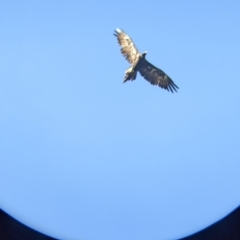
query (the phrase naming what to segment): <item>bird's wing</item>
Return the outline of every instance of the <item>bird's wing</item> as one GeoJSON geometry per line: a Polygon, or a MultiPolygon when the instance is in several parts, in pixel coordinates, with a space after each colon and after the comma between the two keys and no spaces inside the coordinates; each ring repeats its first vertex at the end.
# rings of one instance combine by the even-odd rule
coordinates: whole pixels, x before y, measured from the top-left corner
{"type": "Polygon", "coordinates": [[[153,85],[157,85],[160,87],[165,89],[169,91],[169,90],[173,93],[175,90],[177,93],[178,86],[174,83],[170,77],[161,70],[156,67],[150,63],[145,59],[143,61],[142,59],[141,65],[140,65],[138,70],[143,77],[153,85]]]}
{"type": "Polygon", "coordinates": [[[131,38],[123,31],[117,28],[114,33],[114,36],[116,36],[119,44],[121,47],[121,52],[122,54],[126,59],[129,63],[133,65],[136,61],[139,55],[139,52],[131,38]]]}

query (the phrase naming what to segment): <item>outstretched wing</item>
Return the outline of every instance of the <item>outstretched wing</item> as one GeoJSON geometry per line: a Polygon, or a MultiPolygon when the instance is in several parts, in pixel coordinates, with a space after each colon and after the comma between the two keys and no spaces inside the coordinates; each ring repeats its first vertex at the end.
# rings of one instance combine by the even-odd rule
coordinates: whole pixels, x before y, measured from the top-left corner
{"type": "Polygon", "coordinates": [[[173,93],[175,90],[177,93],[178,86],[174,83],[170,77],[166,75],[163,71],[159,69],[150,63],[145,59],[143,60],[142,60],[138,70],[143,77],[153,85],[157,85],[160,87],[165,89],[169,91],[169,90],[173,93]]]}
{"type": "Polygon", "coordinates": [[[133,65],[137,59],[139,54],[138,50],[134,44],[131,38],[123,31],[117,28],[114,33],[114,36],[116,36],[119,44],[121,47],[121,52],[122,54],[126,59],[129,63],[133,65]]]}

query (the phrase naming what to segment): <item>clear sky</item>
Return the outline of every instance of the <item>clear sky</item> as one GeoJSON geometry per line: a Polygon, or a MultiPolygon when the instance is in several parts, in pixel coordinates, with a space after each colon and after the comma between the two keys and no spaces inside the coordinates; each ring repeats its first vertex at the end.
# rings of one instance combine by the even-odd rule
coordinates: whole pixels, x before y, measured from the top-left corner
{"type": "Polygon", "coordinates": [[[81,240],[117,240],[176,239],[191,234],[222,218],[240,204],[240,27],[240,1],[233,1],[91,1],[37,1],[23,0],[19,1],[1,1],[0,8],[0,208],[31,227],[57,238],[81,240]],[[139,75],[136,81],[123,84],[124,72],[129,66],[128,62],[123,58],[113,32],[116,27],[121,28],[131,36],[140,51],[148,51],[146,58],[167,73],[181,89],[173,94],[150,84],[139,75]]]}

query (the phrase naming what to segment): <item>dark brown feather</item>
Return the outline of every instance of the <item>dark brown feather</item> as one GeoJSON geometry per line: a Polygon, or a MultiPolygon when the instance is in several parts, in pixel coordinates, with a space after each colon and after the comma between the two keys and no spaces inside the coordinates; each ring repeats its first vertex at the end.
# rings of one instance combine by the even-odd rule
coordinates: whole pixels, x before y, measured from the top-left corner
{"type": "Polygon", "coordinates": [[[153,85],[157,85],[160,87],[172,92],[176,91],[177,93],[178,86],[173,82],[171,78],[160,69],[156,67],[150,63],[145,59],[143,60],[142,60],[138,70],[143,77],[153,85]]]}

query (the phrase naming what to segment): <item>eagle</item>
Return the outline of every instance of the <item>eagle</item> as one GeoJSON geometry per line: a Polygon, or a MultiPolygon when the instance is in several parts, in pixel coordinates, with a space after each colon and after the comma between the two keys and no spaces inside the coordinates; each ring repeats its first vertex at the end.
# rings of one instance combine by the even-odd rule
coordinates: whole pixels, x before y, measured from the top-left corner
{"type": "Polygon", "coordinates": [[[169,76],[160,69],[156,67],[147,61],[145,57],[146,57],[147,52],[145,51],[144,53],[140,53],[132,40],[123,30],[117,28],[114,32],[114,36],[118,37],[117,38],[118,44],[120,45],[122,54],[125,58],[131,65],[131,67],[126,70],[125,73],[124,83],[130,80],[135,80],[137,76],[137,72],[139,71],[142,77],[143,77],[149,82],[153,85],[157,85],[162,88],[172,92],[173,94],[175,90],[177,92],[178,87],[169,76]]]}

